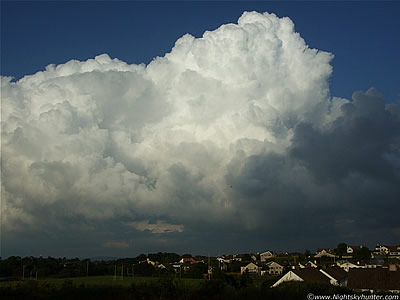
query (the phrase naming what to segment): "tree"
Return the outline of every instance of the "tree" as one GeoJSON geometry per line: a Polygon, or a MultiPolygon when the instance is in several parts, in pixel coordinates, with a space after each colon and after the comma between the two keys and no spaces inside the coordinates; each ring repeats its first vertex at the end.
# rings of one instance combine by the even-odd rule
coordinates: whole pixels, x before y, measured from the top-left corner
{"type": "Polygon", "coordinates": [[[140,262],[145,261],[147,257],[145,254],[140,254],[140,255],[136,257],[137,261],[140,262]]]}
{"type": "Polygon", "coordinates": [[[364,247],[359,248],[354,251],[353,258],[357,260],[367,260],[371,258],[371,252],[368,248],[364,246],[364,247]]]}
{"type": "Polygon", "coordinates": [[[242,257],[242,261],[249,262],[251,261],[251,258],[250,254],[244,254],[242,257]]]}
{"type": "Polygon", "coordinates": [[[189,269],[184,273],[184,277],[191,278],[196,278],[200,279],[203,278],[203,274],[206,274],[208,269],[207,266],[207,264],[203,263],[198,263],[190,265],[189,269]]]}
{"type": "Polygon", "coordinates": [[[155,270],[154,266],[145,262],[138,264],[134,266],[134,271],[136,277],[136,275],[143,276],[152,276],[155,270]]]}
{"type": "Polygon", "coordinates": [[[345,243],[339,243],[336,249],[335,248],[336,255],[340,257],[340,258],[347,253],[347,244],[345,243]]]}

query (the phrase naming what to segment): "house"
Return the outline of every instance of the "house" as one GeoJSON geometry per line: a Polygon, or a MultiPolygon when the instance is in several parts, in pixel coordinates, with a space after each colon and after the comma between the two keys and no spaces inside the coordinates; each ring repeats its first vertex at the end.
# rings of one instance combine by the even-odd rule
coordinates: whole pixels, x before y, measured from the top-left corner
{"type": "Polygon", "coordinates": [[[163,264],[158,264],[157,263],[156,268],[163,269],[167,269],[167,267],[163,264]]]}
{"type": "Polygon", "coordinates": [[[222,256],[222,260],[223,259],[225,263],[231,263],[237,261],[237,262],[241,262],[242,260],[242,256],[238,254],[234,254],[232,255],[226,255],[222,256]]]}
{"type": "Polygon", "coordinates": [[[363,248],[363,246],[347,246],[347,254],[352,255],[353,255],[356,250],[363,248]]]}
{"type": "Polygon", "coordinates": [[[270,275],[282,275],[284,267],[281,265],[273,261],[272,262],[268,262],[265,266],[267,270],[263,271],[261,271],[261,275],[263,275],[266,273],[270,275]]]}
{"type": "Polygon", "coordinates": [[[270,287],[275,287],[285,282],[295,281],[302,282],[322,283],[329,284],[331,279],[317,269],[315,268],[303,268],[305,269],[300,269],[292,270],[288,272],[281,278],[270,287]]]}
{"type": "Polygon", "coordinates": [[[148,257],[146,260],[147,264],[152,264],[150,265],[154,266],[158,263],[157,262],[151,261],[148,257]]]}
{"type": "Polygon", "coordinates": [[[396,258],[400,258],[400,245],[396,245],[398,246],[390,246],[386,247],[389,249],[389,256],[394,258],[394,257],[396,258]]]}
{"type": "Polygon", "coordinates": [[[248,265],[244,266],[241,267],[241,269],[240,273],[242,274],[246,272],[251,273],[259,273],[260,269],[257,265],[253,263],[249,263],[248,265]]]}
{"type": "Polygon", "coordinates": [[[365,266],[356,265],[352,263],[348,262],[343,262],[345,263],[339,264],[339,267],[343,269],[344,271],[349,272],[350,269],[353,268],[365,268],[365,266]]]}
{"type": "Polygon", "coordinates": [[[392,246],[377,245],[374,252],[373,252],[375,256],[383,255],[385,256],[389,256],[393,258],[400,258],[400,245],[392,246]]]}
{"type": "Polygon", "coordinates": [[[271,258],[276,257],[276,254],[272,251],[266,251],[264,252],[259,254],[260,256],[260,261],[263,262],[264,262],[271,258]]]}
{"type": "Polygon", "coordinates": [[[315,257],[318,258],[323,256],[332,257],[336,257],[333,249],[327,248],[321,248],[317,250],[315,257]]]}
{"type": "Polygon", "coordinates": [[[228,258],[224,256],[222,257],[217,257],[217,262],[218,260],[220,264],[230,264],[232,261],[233,260],[228,258]]]}
{"type": "Polygon", "coordinates": [[[242,255],[238,254],[234,254],[233,256],[232,254],[232,261],[236,261],[241,262],[242,260],[242,255]]]}
{"type": "MultiPolygon", "coordinates": [[[[298,264],[298,268],[303,269],[307,267],[303,264],[299,262],[298,264]]],[[[296,266],[292,266],[292,269],[296,269],[296,266]]]]}
{"type": "Polygon", "coordinates": [[[194,258],[190,257],[188,258],[183,258],[178,262],[182,264],[190,263],[194,263],[196,262],[194,258]]]}
{"type": "Polygon", "coordinates": [[[198,255],[194,257],[196,263],[205,263],[207,261],[207,257],[206,256],[202,256],[198,255]]]}
{"type": "Polygon", "coordinates": [[[328,267],[324,269],[321,269],[320,272],[322,273],[330,279],[330,284],[337,286],[345,286],[347,283],[347,277],[348,273],[341,268],[337,266],[332,266],[334,267],[328,267]]]}
{"type": "Polygon", "coordinates": [[[396,266],[397,265],[390,265],[389,268],[353,268],[349,270],[348,277],[347,287],[360,292],[378,292],[385,291],[395,293],[400,293],[400,272],[396,266]]]}
{"type": "Polygon", "coordinates": [[[380,257],[375,257],[375,258],[367,262],[365,266],[367,268],[372,268],[383,267],[385,262],[384,263],[384,259],[380,257]]]}
{"type": "Polygon", "coordinates": [[[378,254],[387,255],[389,254],[389,248],[387,246],[381,245],[377,245],[375,249],[374,253],[378,254]]]}

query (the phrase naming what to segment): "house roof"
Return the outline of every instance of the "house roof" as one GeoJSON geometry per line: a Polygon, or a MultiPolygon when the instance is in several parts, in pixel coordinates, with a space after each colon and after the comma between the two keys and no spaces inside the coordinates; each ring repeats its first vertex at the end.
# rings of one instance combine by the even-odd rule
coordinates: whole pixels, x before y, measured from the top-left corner
{"type": "Polygon", "coordinates": [[[248,263],[248,264],[243,266],[244,268],[253,267],[259,267],[257,265],[251,262],[252,263],[248,263]]]}
{"type": "Polygon", "coordinates": [[[363,246],[351,246],[349,245],[346,247],[350,248],[354,249],[352,250],[363,248],[363,246]]]}
{"type": "Polygon", "coordinates": [[[183,258],[180,260],[184,263],[189,263],[187,262],[194,263],[195,261],[195,259],[191,257],[189,258],[183,258]]]}
{"type": "Polygon", "coordinates": [[[400,249],[399,251],[400,247],[398,246],[387,246],[387,248],[388,248],[390,252],[396,252],[400,251],[400,249]]]}
{"type": "Polygon", "coordinates": [[[318,250],[317,248],[317,253],[324,251],[330,253],[334,253],[334,250],[329,248],[319,248],[318,250]]]}
{"type": "Polygon", "coordinates": [[[341,268],[337,266],[332,266],[334,267],[329,267],[323,270],[335,279],[337,280],[341,280],[345,278],[346,277],[348,273],[341,268]]]}
{"type": "Polygon", "coordinates": [[[326,283],[330,283],[330,281],[328,277],[321,273],[318,269],[314,268],[306,268],[302,269],[294,270],[292,271],[306,282],[311,282],[326,283]]]}
{"type": "Polygon", "coordinates": [[[275,265],[279,265],[277,266],[284,267],[282,265],[274,261],[272,261],[267,263],[264,265],[269,266],[274,264],[275,265]]]}
{"type": "Polygon", "coordinates": [[[390,271],[385,268],[368,269],[360,268],[354,268],[349,270],[347,287],[353,289],[363,289],[386,290],[400,290],[400,271],[390,271]]]}

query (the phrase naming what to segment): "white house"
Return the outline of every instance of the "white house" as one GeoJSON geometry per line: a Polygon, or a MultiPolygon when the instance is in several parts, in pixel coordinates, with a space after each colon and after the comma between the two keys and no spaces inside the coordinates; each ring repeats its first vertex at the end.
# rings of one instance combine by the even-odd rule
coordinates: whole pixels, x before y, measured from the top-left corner
{"type": "Polygon", "coordinates": [[[324,256],[331,257],[335,257],[335,255],[334,250],[327,248],[321,248],[317,250],[315,257],[318,258],[324,256]]]}
{"type": "MultiPolygon", "coordinates": [[[[264,271],[270,275],[281,275],[283,272],[284,267],[279,264],[275,262],[270,262],[266,264],[266,267],[268,267],[268,270],[266,271],[264,271]]],[[[260,275],[264,275],[263,273],[260,275]]]]}
{"type": "Polygon", "coordinates": [[[375,252],[380,254],[387,255],[389,254],[389,248],[387,246],[381,245],[377,245],[375,249],[375,252]]]}
{"type": "Polygon", "coordinates": [[[248,265],[241,267],[241,274],[245,273],[246,272],[255,274],[253,273],[259,273],[260,269],[257,265],[253,263],[249,263],[248,265]]]}
{"type": "Polygon", "coordinates": [[[264,262],[271,258],[276,256],[274,252],[272,251],[265,251],[267,252],[260,253],[260,261],[263,262],[264,262]]]}
{"type": "Polygon", "coordinates": [[[352,268],[365,268],[365,266],[356,265],[352,263],[348,262],[344,262],[346,263],[338,264],[340,268],[341,268],[347,272],[352,268]]]}

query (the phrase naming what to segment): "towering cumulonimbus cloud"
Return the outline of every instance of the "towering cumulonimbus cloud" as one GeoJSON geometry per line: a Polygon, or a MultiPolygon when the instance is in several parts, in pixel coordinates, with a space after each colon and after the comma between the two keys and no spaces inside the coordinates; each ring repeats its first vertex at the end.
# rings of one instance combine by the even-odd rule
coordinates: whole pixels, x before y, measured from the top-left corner
{"type": "Polygon", "coordinates": [[[168,235],[200,232],[212,227],[216,235],[232,229],[239,233],[254,232],[272,237],[283,234],[297,239],[309,235],[322,236],[328,232],[334,237],[385,233],[386,238],[400,237],[400,224],[393,211],[399,208],[400,150],[400,115],[398,105],[385,105],[383,97],[374,89],[355,93],[353,101],[331,96],[329,90],[332,54],[309,48],[294,28],[292,20],[265,13],[245,12],[235,24],[224,25],[197,38],[187,34],[177,40],[171,52],[156,58],[149,65],[130,65],[104,54],[83,62],[73,60],[61,65],[48,65],[45,70],[13,82],[10,78],[2,77],[1,116],[2,140],[2,212],[3,232],[12,233],[50,227],[56,232],[70,221],[94,224],[109,222],[131,234],[115,241],[112,228],[100,244],[128,246],[127,240],[136,234],[163,235],[163,243],[168,243],[168,235]],[[364,218],[372,212],[378,213],[372,219],[364,218]]]}

